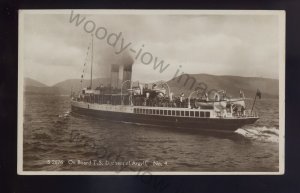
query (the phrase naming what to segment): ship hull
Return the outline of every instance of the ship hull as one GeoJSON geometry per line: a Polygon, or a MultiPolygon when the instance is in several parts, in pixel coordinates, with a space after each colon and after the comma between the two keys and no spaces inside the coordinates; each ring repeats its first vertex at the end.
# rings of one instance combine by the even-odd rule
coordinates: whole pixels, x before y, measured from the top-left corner
{"type": "Polygon", "coordinates": [[[90,105],[86,106],[72,104],[72,113],[80,114],[90,116],[97,117],[103,119],[124,122],[130,122],[134,123],[147,124],[185,129],[207,130],[222,131],[234,131],[241,127],[245,125],[252,124],[259,119],[257,117],[239,118],[206,118],[188,117],[166,116],[156,115],[138,114],[127,112],[119,112],[108,110],[104,110],[94,109],[90,108],[90,105]]]}

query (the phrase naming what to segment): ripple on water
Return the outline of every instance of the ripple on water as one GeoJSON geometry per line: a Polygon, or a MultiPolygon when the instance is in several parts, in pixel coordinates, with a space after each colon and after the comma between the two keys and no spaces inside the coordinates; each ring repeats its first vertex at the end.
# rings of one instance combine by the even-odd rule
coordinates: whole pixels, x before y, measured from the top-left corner
{"type": "Polygon", "coordinates": [[[150,170],[162,171],[278,171],[278,141],[279,137],[278,122],[278,114],[276,109],[279,105],[273,105],[274,101],[261,100],[257,103],[268,108],[257,109],[262,116],[257,124],[239,129],[234,133],[227,134],[223,133],[201,132],[192,132],[159,127],[139,124],[112,122],[101,119],[97,119],[86,116],[75,115],[70,112],[70,103],[68,97],[60,96],[26,96],[25,101],[24,132],[24,170],[36,170],[56,171],[60,170],[75,171],[85,171],[89,170],[94,171],[107,171],[117,169],[113,167],[89,167],[78,165],[74,166],[66,165],[59,166],[47,165],[45,159],[80,159],[84,160],[101,159],[116,159],[118,153],[125,161],[142,160],[147,160],[167,162],[168,164],[164,167],[151,167],[150,170]]]}

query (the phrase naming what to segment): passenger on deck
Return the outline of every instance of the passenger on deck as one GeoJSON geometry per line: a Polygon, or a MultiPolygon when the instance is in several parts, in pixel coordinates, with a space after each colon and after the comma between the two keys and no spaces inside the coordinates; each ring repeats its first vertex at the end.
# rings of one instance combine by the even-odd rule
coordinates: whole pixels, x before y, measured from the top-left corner
{"type": "Polygon", "coordinates": [[[241,108],[241,112],[242,116],[245,116],[245,107],[243,105],[241,108]]]}
{"type": "Polygon", "coordinates": [[[208,93],[205,93],[205,100],[208,101],[209,100],[208,95],[208,93]]]}
{"type": "Polygon", "coordinates": [[[242,106],[240,104],[237,108],[238,116],[241,116],[242,114],[242,106]]]}
{"type": "Polygon", "coordinates": [[[239,95],[240,93],[240,98],[245,98],[244,93],[241,89],[240,91],[239,95]]]}
{"type": "Polygon", "coordinates": [[[219,96],[216,92],[215,97],[215,101],[219,101],[219,96]]]}
{"type": "Polygon", "coordinates": [[[181,93],[180,98],[180,107],[183,107],[184,93],[181,93]]]}

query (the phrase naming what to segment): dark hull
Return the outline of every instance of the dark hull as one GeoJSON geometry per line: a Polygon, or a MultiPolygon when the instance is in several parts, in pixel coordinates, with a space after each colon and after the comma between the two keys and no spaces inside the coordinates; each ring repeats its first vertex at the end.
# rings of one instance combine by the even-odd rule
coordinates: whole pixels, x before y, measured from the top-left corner
{"type": "Polygon", "coordinates": [[[129,113],[117,112],[106,111],[96,110],[72,106],[72,112],[85,115],[97,117],[104,119],[118,121],[123,122],[127,122],[156,125],[171,127],[187,129],[207,130],[230,131],[234,131],[243,126],[248,124],[252,124],[259,119],[255,117],[245,118],[228,119],[218,118],[203,118],[181,117],[168,116],[154,115],[149,115],[129,113]]]}

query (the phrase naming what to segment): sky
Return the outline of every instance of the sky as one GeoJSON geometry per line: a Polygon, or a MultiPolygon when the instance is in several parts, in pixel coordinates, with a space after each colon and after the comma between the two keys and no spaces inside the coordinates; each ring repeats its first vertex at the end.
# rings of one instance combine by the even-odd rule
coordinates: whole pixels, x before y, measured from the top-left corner
{"type": "Polygon", "coordinates": [[[37,14],[25,13],[22,38],[24,56],[23,54],[24,76],[32,78],[50,86],[67,79],[79,79],[84,71],[84,77],[89,78],[91,58],[91,49],[87,50],[91,43],[91,33],[94,33],[93,77],[109,77],[110,64],[133,62],[133,80],[139,80],[143,82],[151,82],[161,80],[168,80],[174,77],[178,70],[177,76],[183,73],[197,74],[201,73],[217,75],[233,75],[251,77],[279,78],[278,67],[279,45],[278,16],[270,15],[160,15],[116,14],[112,15],[106,14],[80,15],[77,21],[75,17],[77,13],[69,11],[65,14],[37,14]],[[165,61],[163,66],[158,65],[161,60],[165,61]],[[87,65],[83,67],[86,60],[87,65]],[[115,39],[119,35],[118,41],[115,39]],[[154,68],[155,64],[159,67],[154,68]]]}

